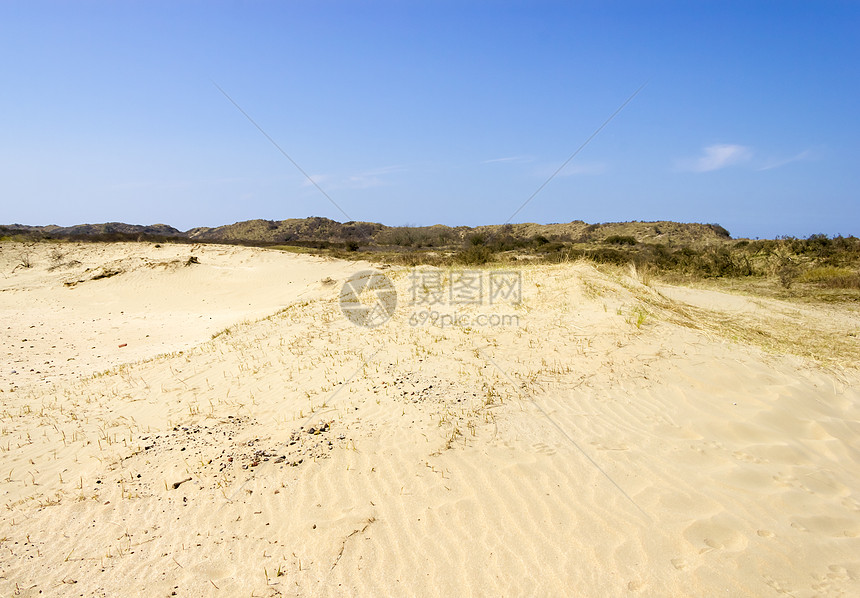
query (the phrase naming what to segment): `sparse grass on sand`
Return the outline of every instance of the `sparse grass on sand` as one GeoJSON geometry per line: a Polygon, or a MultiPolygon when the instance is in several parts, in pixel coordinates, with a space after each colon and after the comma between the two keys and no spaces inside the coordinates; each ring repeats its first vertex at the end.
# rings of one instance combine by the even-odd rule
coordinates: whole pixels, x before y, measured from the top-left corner
{"type": "MultiPolygon", "coordinates": [[[[31,268],[12,271],[18,255],[0,253],[6,331],[0,330],[6,369],[21,380],[0,390],[0,595],[244,596],[647,595],[858,595],[860,475],[855,441],[860,409],[857,304],[742,292],[716,280],[669,284],[659,270],[575,259],[553,263],[498,259],[480,265],[449,260],[441,273],[517,271],[522,280],[520,302],[433,306],[466,317],[492,312],[518,316],[510,326],[440,325],[410,322],[411,268],[377,264],[396,287],[401,305],[390,320],[373,329],[354,326],[342,313],[338,302],[344,280],[374,264],[240,247],[201,246],[194,266],[148,267],[189,257],[190,247],[128,244],[66,245],[55,259],[47,246],[33,248],[31,268]],[[84,274],[119,262],[118,274],[97,279],[84,274]]],[[[784,290],[795,293],[843,272],[823,271],[784,290]]]]}

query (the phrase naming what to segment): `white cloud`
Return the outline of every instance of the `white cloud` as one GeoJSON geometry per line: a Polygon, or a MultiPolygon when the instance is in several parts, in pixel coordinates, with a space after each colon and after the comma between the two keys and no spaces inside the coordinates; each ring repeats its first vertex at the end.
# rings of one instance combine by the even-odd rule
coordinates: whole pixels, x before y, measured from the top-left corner
{"type": "Polygon", "coordinates": [[[793,162],[808,160],[813,158],[812,152],[808,150],[805,150],[792,157],[780,159],[770,158],[761,166],[756,169],[762,171],[778,168],[793,162]]]}
{"type": "Polygon", "coordinates": [[[678,162],[679,169],[695,172],[708,172],[718,170],[736,164],[748,161],[752,156],[752,150],[745,146],[733,144],[715,144],[703,148],[703,155],[694,159],[686,159],[678,162]]]}
{"type": "Polygon", "coordinates": [[[351,175],[345,178],[336,188],[363,189],[386,186],[390,184],[390,181],[387,181],[380,176],[366,173],[351,175]]]}
{"type": "Polygon", "coordinates": [[[513,156],[511,157],[506,157],[484,160],[480,163],[485,164],[498,163],[521,162],[527,162],[532,161],[532,158],[525,156],[513,156]]]}
{"type": "MultiPolygon", "coordinates": [[[[405,170],[402,166],[388,166],[352,174],[317,174],[311,175],[311,179],[318,185],[326,190],[335,189],[363,189],[386,186],[392,184],[391,181],[384,178],[388,175],[405,170]]],[[[311,181],[305,180],[302,184],[307,187],[312,186],[311,181]]]]}
{"type": "Polygon", "coordinates": [[[314,174],[309,176],[311,180],[306,179],[302,181],[302,186],[307,187],[312,187],[314,183],[321,186],[327,183],[326,182],[331,180],[331,177],[329,175],[319,174],[314,174]]]}

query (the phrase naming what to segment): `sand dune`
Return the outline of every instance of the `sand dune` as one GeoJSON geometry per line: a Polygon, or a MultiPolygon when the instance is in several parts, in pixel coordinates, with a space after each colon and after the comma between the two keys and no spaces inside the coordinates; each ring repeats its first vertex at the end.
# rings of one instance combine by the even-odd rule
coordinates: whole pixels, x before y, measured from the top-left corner
{"type": "Polygon", "coordinates": [[[14,372],[9,383],[52,382],[105,370],[117,365],[193,346],[209,339],[211,335],[239,321],[256,320],[298,300],[320,297],[320,272],[341,276],[352,271],[348,265],[327,262],[322,271],[320,260],[249,248],[224,246],[125,244],[46,244],[29,247],[12,245],[4,247],[0,257],[4,282],[0,296],[0,312],[5,329],[0,350],[12,363],[14,372]],[[34,266],[26,270],[18,265],[25,254],[34,266]]]}
{"type": "Polygon", "coordinates": [[[860,354],[857,312],[836,307],[798,306],[706,291],[642,285],[635,277],[602,273],[583,263],[522,268],[522,303],[457,306],[458,315],[503,314],[519,319],[509,326],[441,325],[414,320],[408,302],[415,280],[408,270],[386,269],[402,303],[391,320],[375,329],[361,328],[344,317],[337,302],[345,278],[369,266],[233,246],[59,245],[65,255],[53,260],[50,245],[32,247],[32,268],[15,268],[23,248],[3,245],[0,311],[4,317],[0,428],[0,591],[3,595],[134,596],[454,596],[768,596],[848,596],[860,594],[860,378],[850,351],[860,354]],[[791,350],[798,324],[834,352],[791,350]],[[770,332],[757,345],[726,322],[770,332]]]}

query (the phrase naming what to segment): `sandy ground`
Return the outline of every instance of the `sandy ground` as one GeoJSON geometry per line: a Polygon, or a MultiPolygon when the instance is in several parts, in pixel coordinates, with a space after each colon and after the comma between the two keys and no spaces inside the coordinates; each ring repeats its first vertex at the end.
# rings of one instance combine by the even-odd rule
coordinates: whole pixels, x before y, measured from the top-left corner
{"type": "Polygon", "coordinates": [[[428,314],[409,302],[440,279],[393,268],[383,270],[397,287],[399,307],[391,320],[373,329],[355,326],[341,311],[337,300],[347,276],[368,266],[240,247],[139,244],[4,246],[0,252],[0,373],[0,594],[30,596],[564,596],[860,596],[860,378],[853,355],[860,355],[860,319],[855,309],[788,304],[692,289],[645,286],[633,276],[604,274],[583,263],[521,269],[521,303],[500,299],[453,305],[450,280],[428,314]],[[796,328],[816,338],[816,352],[791,351],[796,328]],[[745,336],[724,322],[755,327],[756,335],[745,336]],[[28,251],[32,268],[17,267],[28,251]]]}
{"type": "MultiPolygon", "coordinates": [[[[320,297],[319,260],[254,249],[227,246],[128,244],[55,244],[38,246],[4,245],[0,251],[0,329],[0,352],[12,366],[1,369],[5,384],[1,388],[35,382],[54,383],[164,353],[169,353],[202,343],[216,333],[240,321],[257,320],[299,300],[320,297]],[[24,256],[33,263],[31,268],[19,267],[24,256]]],[[[337,276],[353,269],[346,263],[334,267],[329,261],[325,271],[337,276]]]]}

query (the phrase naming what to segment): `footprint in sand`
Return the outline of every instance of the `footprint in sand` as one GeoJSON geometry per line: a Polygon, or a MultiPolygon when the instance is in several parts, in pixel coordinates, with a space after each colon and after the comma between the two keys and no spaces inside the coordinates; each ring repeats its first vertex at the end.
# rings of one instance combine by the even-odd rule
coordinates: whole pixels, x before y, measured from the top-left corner
{"type": "Polygon", "coordinates": [[[799,487],[798,481],[797,477],[779,472],[778,471],[777,475],[772,476],[772,479],[778,484],[784,487],[788,487],[795,488],[799,487]]]}
{"type": "Polygon", "coordinates": [[[693,523],[684,532],[684,536],[693,546],[701,542],[706,546],[698,551],[701,554],[716,550],[741,551],[748,545],[748,540],[744,535],[737,531],[728,523],[720,523],[706,520],[693,523]]]}
{"type": "Polygon", "coordinates": [[[809,532],[809,529],[802,524],[796,521],[794,521],[790,524],[792,528],[793,528],[803,532],[809,532]]]}
{"type": "Polygon", "coordinates": [[[784,585],[779,581],[769,576],[762,576],[765,583],[779,594],[792,595],[794,590],[784,585]]]}
{"type": "Polygon", "coordinates": [[[831,572],[827,574],[827,578],[832,580],[843,581],[848,581],[852,579],[852,577],[848,570],[844,567],[839,565],[830,565],[827,569],[831,572]]]}
{"type": "Polygon", "coordinates": [[[590,444],[598,450],[607,451],[624,451],[629,450],[629,446],[625,443],[621,443],[616,445],[609,445],[599,442],[591,442],[590,444]]]}
{"type": "Polygon", "coordinates": [[[761,529],[757,530],[757,535],[761,537],[763,537],[770,538],[775,537],[775,533],[769,530],[764,529],[761,529]]]}
{"type": "Polygon", "coordinates": [[[811,589],[823,595],[833,595],[842,594],[839,590],[841,585],[847,582],[851,582],[853,578],[850,572],[844,567],[837,565],[829,565],[827,573],[818,574],[814,576],[819,582],[812,585],[811,589]]]}
{"type": "Polygon", "coordinates": [[[818,535],[823,535],[834,538],[854,538],[860,535],[860,528],[854,518],[839,517],[823,515],[817,516],[791,518],[791,526],[802,531],[811,531],[818,535]]]}
{"type": "Polygon", "coordinates": [[[556,450],[552,448],[543,443],[534,443],[533,448],[539,453],[552,456],[556,454],[556,450]]]}
{"type": "Polygon", "coordinates": [[[766,463],[766,460],[763,460],[751,454],[740,451],[733,451],[733,457],[738,460],[748,463],[756,463],[754,464],[766,463]]]}

